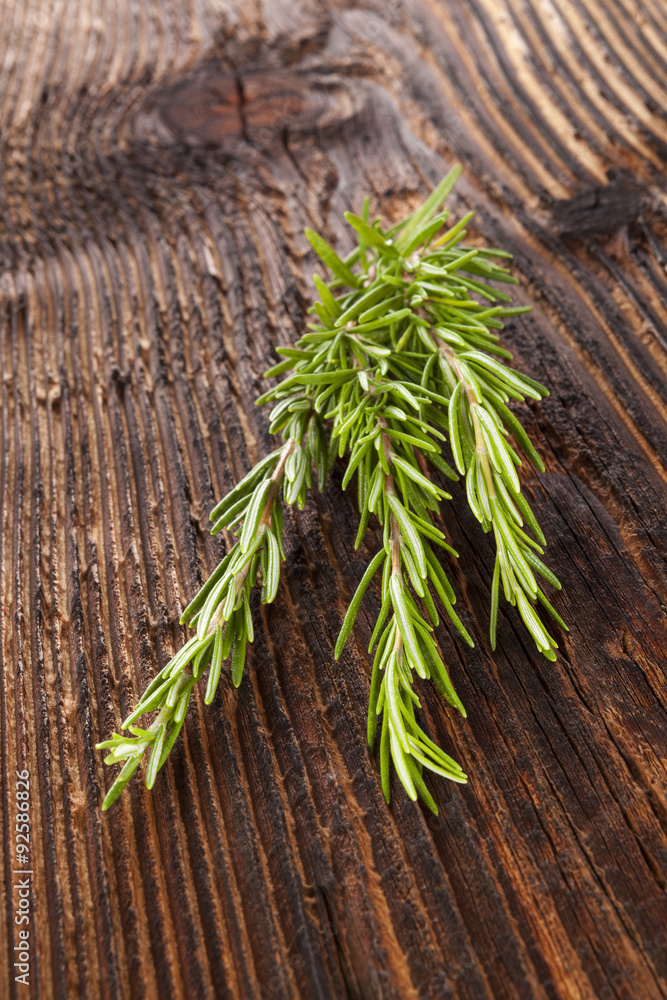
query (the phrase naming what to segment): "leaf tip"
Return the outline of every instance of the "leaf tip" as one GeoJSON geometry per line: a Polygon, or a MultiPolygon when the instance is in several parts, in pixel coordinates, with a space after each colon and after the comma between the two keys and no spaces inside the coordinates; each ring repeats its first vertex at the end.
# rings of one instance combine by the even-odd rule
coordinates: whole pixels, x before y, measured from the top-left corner
{"type": "Polygon", "coordinates": [[[116,783],[115,781],[109,790],[102,804],[102,811],[107,811],[110,807],[116,800],[120,793],[116,788],[116,783]]]}

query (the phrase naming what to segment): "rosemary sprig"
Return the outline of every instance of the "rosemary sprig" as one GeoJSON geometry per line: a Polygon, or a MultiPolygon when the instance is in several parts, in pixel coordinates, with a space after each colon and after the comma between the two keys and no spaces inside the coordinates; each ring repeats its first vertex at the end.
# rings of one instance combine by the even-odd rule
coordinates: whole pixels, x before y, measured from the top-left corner
{"type": "Polygon", "coordinates": [[[281,560],[284,560],[282,503],[304,505],[306,489],[312,485],[312,464],[327,455],[321,420],[308,406],[289,414],[285,424],[286,442],[263,460],[212,510],[213,534],[224,528],[240,536],[183,613],[180,624],[187,623],[197,631],[150,683],[135,708],[122,724],[132,735],[117,734],[96,746],[109,751],[104,763],[126,762],[104,800],[103,809],[109,808],[128,783],[146,751],[150,752],[145,782],[150,789],[181,730],[195,684],[208,669],[205,704],[213,702],[224,661],[231,657],[231,682],[238,688],[242,679],[248,642],[255,638],[249,603],[251,590],[261,578],[263,604],[274,601],[279,585],[281,560]],[[140,717],[152,711],[159,712],[147,730],[135,725],[140,717]]]}
{"type": "Polygon", "coordinates": [[[539,604],[565,629],[534,574],[559,589],[560,583],[542,561],[544,536],[522,492],[517,470],[522,462],[509,436],[540,471],[545,467],[517,418],[506,405],[512,399],[540,399],[548,394],[544,387],[506,365],[512,355],[497,343],[504,319],[526,310],[506,305],[511,299],[489,282],[515,281],[497,261],[510,256],[501,250],[474,248],[462,244],[472,212],[442,234],[449,212],[438,211],[461,171],[456,166],[417,211],[389,231],[370,221],[368,200],[360,216],[345,214],[359,241],[345,261],[316,233],[305,231],[314,249],[334,276],[328,283],[315,276],[318,298],[311,310],[315,317],[295,347],[277,348],[284,359],[265,374],[286,377],[256,401],[271,404],[270,431],[283,437],[285,443],[260,462],[212,512],[213,532],[225,529],[238,539],[181,617],[198,631],[151,682],[123,727],[133,736],[117,735],[98,746],[110,749],[107,763],[126,761],[103,804],[105,810],[118,797],[148,750],[146,785],[151,787],[181,729],[194,685],[208,670],[205,703],[213,699],[224,661],[230,656],[232,683],[241,683],[247,645],[254,638],[249,603],[250,590],[261,580],[263,602],[276,598],[282,559],[282,503],[303,505],[315,471],[320,490],[336,455],[347,460],[343,489],[355,478],[360,519],[355,545],[359,547],[373,515],[383,528],[383,545],[370,562],[349,607],[335,650],[338,659],[352,630],[365,592],[376,574],[381,573],[382,606],[368,648],[374,652],[368,720],[368,745],[372,751],[379,719],[381,780],[387,802],[390,794],[390,759],[408,795],[438,810],[423,778],[423,767],[459,783],[468,780],[459,765],[430,739],[417,720],[416,678],[432,681],[446,700],[466,716],[437,645],[438,605],[469,646],[474,643],[454,609],[455,595],[436,550],[458,556],[435,521],[440,501],[451,497],[432,477],[464,478],[468,503],[485,532],[493,531],[497,551],[491,586],[490,642],[495,650],[500,589],[519,614],[540,651],[553,660],[557,645],[537,613],[539,604]],[[137,719],[152,710],[158,713],[148,729],[139,729],[137,719]],[[455,468],[441,454],[448,442],[455,468]]]}

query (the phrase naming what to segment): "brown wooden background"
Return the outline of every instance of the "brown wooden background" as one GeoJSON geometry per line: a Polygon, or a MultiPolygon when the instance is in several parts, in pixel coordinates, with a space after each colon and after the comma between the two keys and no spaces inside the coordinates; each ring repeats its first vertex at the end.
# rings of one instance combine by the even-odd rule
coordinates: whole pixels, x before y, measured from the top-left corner
{"type": "Polygon", "coordinates": [[[667,182],[667,8],[662,0],[331,0],[138,0],[132,2],[6,0],[0,14],[0,324],[1,410],[0,521],[2,833],[0,995],[27,996],[12,980],[14,772],[28,766],[33,788],[32,997],[427,1000],[652,1000],[667,995],[665,719],[667,496],[667,182]],[[139,783],[105,816],[98,810],[111,775],[92,745],[116,727],[148,679],[182,640],[179,612],[220,555],[222,541],[206,536],[210,506],[269,446],[266,416],[251,405],[276,344],[293,342],[302,328],[315,264],[301,230],[310,224],[347,249],[342,211],[360,208],[364,193],[391,219],[415,204],[456,158],[466,167],[452,207],[477,210],[475,237],[511,249],[521,283],[517,298],[536,307],[506,332],[518,364],[551,387],[545,404],[521,412],[548,465],[544,476],[524,479],[550,541],[550,561],[565,583],[556,606],[573,626],[555,665],[538,657],[513,614],[501,613],[498,654],[491,660],[485,636],[492,552],[458,491],[442,515],[462,554],[453,576],[465,621],[479,642],[472,652],[442,631],[443,650],[470,716],[462,721],[426,692],[428,725],[473,777],[467,789],[430,782],[442,812],[436,820],[398,794],[388,810],[363,742],[369,667],[364,649],[378,601],[369,599],[356,640],[335,664],[332,643],[369,552],[354,552],[354,497],[339,495],[340,471],[304,511],[286,518],[289,561],[275,606],[261,610],[248,676],[237,693],[225,682],[209,710],[198,699],[181,740],[151,795],[139,783]]]}

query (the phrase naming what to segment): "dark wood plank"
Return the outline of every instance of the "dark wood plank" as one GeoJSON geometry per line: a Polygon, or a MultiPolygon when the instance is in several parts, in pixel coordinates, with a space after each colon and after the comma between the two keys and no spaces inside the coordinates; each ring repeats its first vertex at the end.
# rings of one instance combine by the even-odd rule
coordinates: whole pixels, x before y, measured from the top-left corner
{"type": "Polygon", "coordinates": [[[667,269],[664,165],[667,152],[667,14],[659,0],[411,0],[363,6],[270,0],[261,5],[155,0],[124,5],[30,3],[1,9],[0,274],[0,752],[3,756],[0,991],[3,997],[221,997],[240,1000],[459,998],[463,1000],[656,1000],[667,995],[665,750],[667,401],[667,269]],[[252,405],[276,344],[293,342],[302,330],[316,263],[302,232],[310,224],[345,250],[351,241],[341,216],[370,193],[374,210],[397,219],[457,160],[466,167],[452,206],[476,211],[474,238],[513,251],[518,300],[535,306],[506,330],[516,362],[551,388],[549,400],[521,412],[548,465],[544,476],[524,479],[549,539],[550,561],[565,585],[557,607],[573,627],[553,665],[534,653],[511,613],[500,612],[498,653],[492,658],[485,638],[492,551],[458,492],[441,515],[462,556],[452,571],[465,621],[478,641],[472,652],[442,631],[442,645],[469,715],[459,720],[426,691],[428,725],[472,777],[467,788],[429,783],[442,811],[435,819],[397,793],[387,809],[364,738],[370,667],[365,652],[378,600],[371,594],[354,641],[336,664],[332,644],[370,549],[354,553],[354,497],[340,494],[341,470],[304,510],[287,515],[288,562],[275,605],[254,608],[258,634],[240,690],[225,682],[208,710],[199,694],[179,744],[151,794],[138,781],[108,815],[98,809],[111,777],[92,745],[118,725],[149,678],[183,639],[179,611],[219,558],[223,542],[206,534],[210,506],[270,445],[266,415],[252,405]],[[30,768],[32,793],[30,991],[13,980],[15,770],[30,768]]]}

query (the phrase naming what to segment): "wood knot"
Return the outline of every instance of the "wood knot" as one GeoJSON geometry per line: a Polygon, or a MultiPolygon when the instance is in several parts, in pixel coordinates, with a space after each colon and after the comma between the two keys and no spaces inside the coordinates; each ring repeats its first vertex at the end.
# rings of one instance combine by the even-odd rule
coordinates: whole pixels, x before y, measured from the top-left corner
{"type": "Polygon", "coordinates": [[[144,110],[141,132],[148,132],[166,144],[176,142],[191,146],[231,146],[244,141],[264,148],[285,131],[302,134],[321,130],[349,119],[354,111],[356,102],[350,99],[342,81],[310,79],[312,75],[290,69],[256,70],[233,74],[223,71],[220,67],[210,66],[195,75],[169,86],[152,98],[150,107],[144,110]]]}
{"type": "Polygon", "coordinates": [[[646,188],[624,173],[610,174],[610,184],[591,187],[569,199],[556,201],[551,217],[560,235],[579,237],[608,236],[634,223],[644,209],[650,202],[650,194],[646,188]]]}

